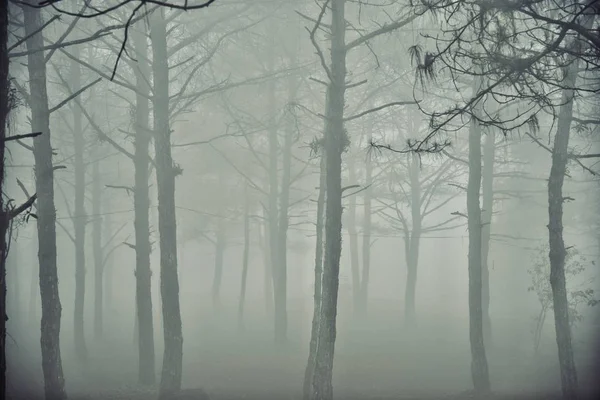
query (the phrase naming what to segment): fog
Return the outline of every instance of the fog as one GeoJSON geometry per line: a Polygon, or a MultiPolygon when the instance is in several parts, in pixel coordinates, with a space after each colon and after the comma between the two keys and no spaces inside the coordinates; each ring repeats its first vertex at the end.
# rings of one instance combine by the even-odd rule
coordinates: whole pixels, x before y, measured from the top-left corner
{"type": "MultiPolygon", "coordinates": [[[[7,7],[11,104],[5,137],[32,132],[40,134],[7,143],[2,191],[7,210],[32,199],[7,226],[6,291],[6,394],[12,399],[294,399],[319,400],[346,399],[578,398],[596,397],[600,324],[596,294],[600,289],[598,90],[598,43],[574,28],[561,37],[560,22],[570,20],[584,1],[563,7],[544,33],[545,7],[512,5],[507,20],[466,1],[458,11],[450,2],[366,1],[252,1],[216,0],[204,8],[183,10],[184,2],[63,1],[37,8],[11,1],[7,7]],[[499,25],[506,24],[512,48],[487,49],[499,36],[499,25]],[[489,27],[470,22],[469,12],[481,12],[489,27]],[[518,60],[530,62],[525,69],[515,67],[518,60]]],[[[590,32],[598,26],[598,17],[584,13],[577,22],[590,32]]]]}

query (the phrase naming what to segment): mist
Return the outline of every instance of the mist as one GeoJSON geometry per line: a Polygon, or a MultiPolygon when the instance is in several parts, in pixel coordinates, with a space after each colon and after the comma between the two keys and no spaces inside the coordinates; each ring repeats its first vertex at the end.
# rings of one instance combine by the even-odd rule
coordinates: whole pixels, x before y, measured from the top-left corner
{"type": "Polygon", "coordinates": [[[145,399],[176,400],[293,399],[591,399],[598,395],[600,220],[599,152],[598,1],[557,2],[553,12],[538,2],[357,1],[351,0],[305,1],[70,1],[4,1],[0,6],[0,113],[2,117],[2,287],[3,338],[2,391],[7,399],[145,399]]]}

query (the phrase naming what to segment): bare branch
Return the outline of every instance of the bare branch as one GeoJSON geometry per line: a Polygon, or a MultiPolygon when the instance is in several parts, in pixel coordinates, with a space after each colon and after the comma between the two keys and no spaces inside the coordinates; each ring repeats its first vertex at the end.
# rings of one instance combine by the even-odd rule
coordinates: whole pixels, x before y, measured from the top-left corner
{"type": "Polygon", "coordinates": [[[2,139],[3,142],[15,141],[19,141],[21,139],[30,138],[34,138],[42,134],[42,132],[36,132],[32,133],[26,134],[13,135],[2,139]]]}
{"type": "Polygon", "coordinates": [[[76,98],[82,93],[89,88],[93,86],[102,80],[102,78],[99,78],[79,89],[77,92],[73,93],[65,99],[55,106],[50,109],[49,112],[50,114],[56,111],[65,105],[70,101],[76,98]]]}

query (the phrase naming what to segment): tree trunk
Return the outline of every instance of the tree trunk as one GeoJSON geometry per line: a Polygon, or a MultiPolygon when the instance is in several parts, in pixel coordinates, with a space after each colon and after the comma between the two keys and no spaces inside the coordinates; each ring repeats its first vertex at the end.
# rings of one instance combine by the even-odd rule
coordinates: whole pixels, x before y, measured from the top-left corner
{"type": "MultiPolygon", "coordinates": [[[[281,188],[279,196],[278,235],[278,247],[277,249],[278,261],[276,265],[277,271],[276,278],[277,282],[274,286],[275,294],[275,301],[280,304],[275,308],[279,311],[276,320],[275,337],[277,342],[281,343],[287,341],[287,328],[288,324],[287,305],[287,239],[289,223],[289,203],[291,179],[291,171],[292,149],[294,138],[293,124],[292,117],[288,115],[284,141],[282,149],[282,165],[283,169],[281,179],[281,188]]],[[[295,98],[292,78],[288,79],[289,104],[294,104],[295,98]]]]}
{"type": "Polygon", "coordinates": [[[149,102],[148,97],[150,90],[149,84],[151,73],[148,63],[148,44],[145,33],[145,24],[139,24],[133,32],[132,37],[137,57],[137,68],[135,68],[136,86],[135,131],[134,167],[135,171],[134,196],[134,216],[136,263],[135,275],[136,279],[136,308],[138,359],[138,382],[143,385],[153,385],[155,381],[155,353],[151,281],[152,273],[150,265],[151,246],[150,241],[149,208],[149,146],[151,139],[149,127],[149,102]]]}
{"type": "MultiPolygon", "coordinates": [[[[104,309],[110,313],[113,309],[113,270],[114,272],[113,254],[111,253],[106,255],[106,259],[104,261],[104,284],[105,288],[104,299],[104,309]]],[[[111,213],[109,213],[103,217],[104,222],[103,227],[105,237],[110,237],[113,228],[111,213]]],[[[111,200],[109,196],[104,197],[104,208],[107,210],[111,210],[111,200]]]]}
{"type": "MultiPolygon", "coordinates": [[[[85,308],[85,287],[86,281],[85,250],[85,244],[87,217],[85,210],[85,194],[86,182],[85,178],[86,170],[84,159],[84,140],[81,109],[73,103],[73,128],[74,150],[74,159],[73,163],[75,178],[74,215],[73,214],[75,253],[75,294],[74,317],[74,335],[75,353],[78,360],[83,361],[87,359],[87,349],[85,339],[84,312],[85,308]]],[[[71,61],[71,71],[72,93],[77,92],[81,87],[81,70],[79,62],[71,61]]],[[[73,47],[73,57],[80,58],[80,51],[77,45],[73,47]]]]}
{"type": "MultiPolygon", "coordinates": [[[[371,209],[372,193],[372,162],[371,157],[367,157],[365,168],[365,183],[366,189],[364,190],[363,199],[364,203],[363,208],[363,229],[362,252],[362,271],[360,297],[359,305],[361,314],[366,316],[368,299],[368,289],[370,274],[371,235],[371,224],[372,213],[371,209]]],[[[368,140],[372,139],[370,133],[368,140]]]]}
{"type": "Polygon", "coordinates": [[[488,259],[490,247],[491,224],[493,211],[493,180],[495,157],[495,134],[493,129],[490,129],[487,134],[484,146],[483,157],[482,186],[482,302],[483,324],[484,343],[489,350],[492,342],[491,321],[489,313],[490,295],[489,270],[488,259]]]}
{"type": "MultiPolygon", "coordinates": [[[[0,3],[0,194],[4,193],[4,181],[5,173],[4,169],[5,151],[5,139],[7,135],[8,117],[10,105],[9,94],[9,86],[8,73],[9,65],[7,41],[8,41],[8,0],[2,0],[0,3]]],[[[10,222],[3,196],[0,195],[0,397],[5,398],[6,390],[6,358],[5,354],[6,346],[6,322],[7,318],[6,309],[6,294],[7,290],[6,277],[6,259],[8,254],[7,237],[10,222]]]]}
{"type": "Polygon", "coordinates": [[[242,269],[241,282],[240,295],[238,307],[238,327],[240,331],[244,331],[244,310],[246,294],[249,258],[250,244],[250,201],[248,197],[248,185],[246,185],[245,190],[244,219],[244,243],[242,263],[242,269]]]}
{"type": "Polygon", "coordinates": [[[224,254],[226,246],[226,239],[225,222],[222,214],[218,219],[215,246],[215,266],[212,287],[212,298],[214,310],[220,310],[221,306],[220,295],[220,291],[222,280],[224,258],[224,254]]]}
{"type": "Polygon", "coordinates": [[[93,179],[92,209],[93,219],[92,233],[93,253],[95,277],[94,278],[95,291],[94,306],[94,333],[96,340],[100,339],[103,334],[103,271],[104,267],[103,262],[102,235],[102,219],[101,215],[102,211],[102,181],[100,175],[100,161],[96,161],[93,165],[92,169],[93,179]]]}
{"type": "Polygon", "coordinates": [[[28,52],[28,64],[32,131],[43,133],[33,140],[37,201],[38,254],[39,260],[39,282],[42,307],[41,330],[41,349],[45,396],[49,400],[60,400],[66,398],[60,348],[60,336],[61,308],[58,285],[56,242],[56,214],[54,202],[54,180],[50,134],[50,119],[46,83],[46,65],[44,60],[43,37],[40,31],[43,24],[39,9],[25,5],[23,7],[26,44],[28,52]]]}
{"type": "Polygon", "coordinates": [[[345,34],[345,0],[332,0],[331,5],[332,20],[331,39],[331,80],[328,86],[327,107],[326,114],[329,120],[325,132],[324,144],[326,161],[326,178],[327,196],[326,200],[325,241],[321,313],[318,347],[313,385],[313,400],[332,400],[333,396],[332,378],[336,333],[336,324],[339,281],[339,267],[341,251],[342,207],[341,168],[342,156],[347,140],[343,122],[344,112],[346,65],[345,34]]]}
{"type": "MultiPolygon", "coordinates": [[[[469,284],[470,343],[472,360],[471,365],[472,378],[475,391],[484,394],[490,391],[490,382],[483,335],[482,290],[482,227],[481,210],[479,201],[481,184],[481,129],[476,119],[472,117],[469,129],[469,172],[467,190],[467,205],[469,240],[468,268],[469,284]]],[[[477,93],[481,85],[481,79],[476,79],[473,94],[477,93]]]]}
{"type": "Polygon", "coordinates": [[[183,344],[177,264],[177,239],[175,197],[175,179],[177,172],[172,158],[171,151],[169,112],[169,76],[166,33],[166,22],[164,18],[164,11],[162,8],[151,15],[150,32],[153,53],[154,111],[155,153],[158,196],[158,208],[160,253],[161,265],[160,272],[162,309],[164,337],[164,350],[163,363],[160,387],[160,399],[167,398],[181,388],[183,354],[182,349],[183,344]]]}
{"type": "MultiPolygon", "coordinates": [[[[311,337],[309,347],[309,355],[304,377],[303,394],[303,399],[307,400],[311,399],[319,337],[320,315],[321,311],[322,293],[323,257],[323,235],[325,206],[326,190],[326,171],[325,154],[321,154],[320,167],[320,178],[318,192],[316,223],[316,242],[315,259],[314,292],[313,317],[311,328],[311,337]]],[[[324,149],[319,149],[322,153],[324,149]]]]}
{"type": "MultiPolygon", "coordinates": [[[[552,164],[548,182],[549,244],[550,278],[552,292],[555,326],[563,396],[566,399],[573,400],[578,397],[578,385],[576,367],[573,354],[571,334],[568,311],[569,307],[566,287],[565,270],[566,251],[563,236],[563,185],[568,159],[568,148],[573,111],[573,102],[574,92],[571,88],[575,86],[577,78],[578,59],[574,59],[567,70],[563,85],[567,89],[563,90],[556,132],[552,152],[552,164]]],[[[579,53],[580,45],[576,45],[575,53],[579,53]]]]}
{"type": "MultiPolygon", "coordinates": [[[[349,236],[350,258],[353,293],[353,302],[354,312],[357,313],[359,308],[359,299],[360,283],[358,243],[356,224],[356,196],[352,194],[349,198],[348,213],[348,224],[347,228],[349,236]]],[[[349,160],[348,163],[349,178],[350,184],[356,184],[356,173],[353,160],[349,160]]]]}
{"type": "Polygon", "coordinates": [[[409,167],[411,195],[411,217],[412,227],[411,232],[405,233],[409,236],[407,250],[407,276],[405,292],[405,322],[408,327],[414,327],[416,323],[416,291],[418,263],[420,240],[422,224],[421,211],[421,193],[419,155],[413,154],[410,161],[409,167]]]}
{"type": "MultiPolygon", "coordinates": [[[[279,235],[279,219],[278,200],[279,196],[278,183],[278,154],[279,150],[278,137],[278,133],[276,123],[276,84],[274,80],[270,80],[268,84],[268,107],[270,115],[269,128],[269,195],[268,199],[269,243],[273,285],[274,323],[274,339],[276,343],[285,343],[287,335],[287,312],[285,288],[282,284],[283,280],[280,252],[281,254],[279,235]]],[[[273,72],[274,68],[275,55],[272,50],[269,59],[269,70],[273,72]]]]}
{"type": "Polygon", "coordinates": [[[259,243],[263,253],[264,267],[264,285],[265,307],[267,316],[270,316],[273,312],[273,307],[272,266],[270,254],[270,247],[268,213],[263,209],[263,222],[260,223],[259,236],[259,243]]]}

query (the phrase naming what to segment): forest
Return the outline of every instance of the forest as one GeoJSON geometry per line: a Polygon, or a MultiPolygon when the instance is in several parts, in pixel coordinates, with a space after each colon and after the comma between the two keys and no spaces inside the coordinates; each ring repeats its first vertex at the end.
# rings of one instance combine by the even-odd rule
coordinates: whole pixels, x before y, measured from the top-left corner
{"type": "Polygon", "coordinates": [[[600,116],[600,0],[0,0],[0,398],[16,400],[223,400],[264,399],[331,400],[593,399],[600,395],[600,116]]]}

